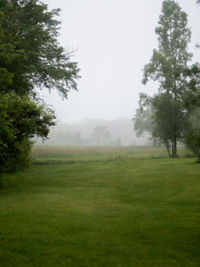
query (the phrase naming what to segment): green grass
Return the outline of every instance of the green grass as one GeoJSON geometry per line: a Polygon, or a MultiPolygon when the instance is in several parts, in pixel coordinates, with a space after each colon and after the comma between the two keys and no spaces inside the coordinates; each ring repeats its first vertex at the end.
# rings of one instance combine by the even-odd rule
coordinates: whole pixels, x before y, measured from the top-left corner
{"type": "MultiPolygon", "coordinates": [[[[63,164],[70,163],[68,164],[90,161],[88,162],[101,161],[110,161],[118,159],[147,159],[154,158],[152,159],[161,158],[166,158],[167,154],[166,150],[162,147],[120,147],[122,148],[116,147],[76,147],[54,146],[38,145],[33,147],[32,154],[34,161],[34,163],[39,165],[46,164],[44,165],[51,164],[63,164]]],[[[181,147],[179,149],[179,157],[193,157],[193,154],[181,147]]]]}
{"type": "Polygon", "coordinates": [[[0,191],[0,266],[98,266],[181,266],[200,266],[200,165],[194,163],[194,159],[183,158],[175,159],[168,159],[162,149],[124,148],[120,149],[86,148],[69,149],[48,150],[39,153],[33,152],[36,164],[24,172],[6,176],[3,181],[4,186],[0,191]]]}

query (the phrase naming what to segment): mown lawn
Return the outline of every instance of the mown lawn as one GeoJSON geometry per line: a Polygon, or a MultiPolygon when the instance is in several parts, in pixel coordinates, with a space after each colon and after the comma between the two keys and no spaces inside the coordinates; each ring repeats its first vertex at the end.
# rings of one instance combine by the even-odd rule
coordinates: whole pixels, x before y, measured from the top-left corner
{"type": "Polygon", "coordinates": [[[100,266],[188,266],[200,267],[200,164],[195,164],[193,159],[182,158],[176,159],[168,159],[163,156],[159,158],[152,149],[137,151],[132,148],[113,151],[100,149],[95,152],[87,149],[60,153],[56,152],[52,156],[47,152],[36,157],[36,164],[24,172],[5,176],[3,182],[4,186],[0,190],[0,266],[100,266]]]}

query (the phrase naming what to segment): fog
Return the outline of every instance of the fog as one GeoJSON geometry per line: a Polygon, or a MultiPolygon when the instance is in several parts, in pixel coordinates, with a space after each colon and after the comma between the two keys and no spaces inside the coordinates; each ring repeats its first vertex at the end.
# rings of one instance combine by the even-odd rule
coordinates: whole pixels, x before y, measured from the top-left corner
{"type": "MultiPolygon", "coordinates": [[[[78,82],[78,92],[74,91],[70,92],[67,100],[63,100],[53,91],[49,96],[48,92],[43,91],[41,94],[45,101],[52,106],[56,113],[58,124],[69,123],[71,124],[78,123],[82,124],[83,120],[114,120],[125,118],[131,122],[129,131],[133,130],[131,120],[137,107],[139,94],[141,92],[145,92],[151,95],[158,89],[155,83],[149,83],[146,87],[141,84],[144,64],[148,63],[152,54],[152,50],[157,47],[157,37],[154,32],[156,26],[161,12],[162,0],[155,0],[151,1],[147,0],[78,0],[45,0],[44,2],[48,4],[50,9],[55,8],[61,8],[61,14],[59,19],[62,23],[59,40],[62,45],[69,51],[75,50],[72,60],[78,62],[81,78],[78,82]]],[[[200,17],[200,5],[197,5],[195,0],[178,0],[179,4],[188,15],[188,20],[192,33],[192,39],[188,50],[194,53],[193,61],[200,61],[200,50],[196,49],[195,45],[200,39],[199,33],[200,17]]]]}
{"type": "MultiPolygon", "coordinates": [[[[145,135],[139,138],[132,132],[133,124],[131,120],[126,118],[122,119],[110,120],[84,119],[79,122],[75,123],[60,123],[54,127],[52,129],[47,140],[46,139],[45,144],[50,145],[80,146],[109,146],[113,147],[128,146],[148,146],[152,145],[152,141],[149,136],[145,135]]],[[[38,139],[36,144],[42,144],[42,140],[38,139]]]]}

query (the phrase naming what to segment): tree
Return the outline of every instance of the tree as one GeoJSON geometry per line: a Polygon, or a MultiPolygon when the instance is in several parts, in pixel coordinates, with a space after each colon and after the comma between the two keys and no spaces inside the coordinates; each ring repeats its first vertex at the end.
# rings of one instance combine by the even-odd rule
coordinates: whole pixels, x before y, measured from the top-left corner
{"type": "Polygon", "coordinates": [[[54,115],[53,111],[42,104],[38,97],[37,92],[38,88],[42,89],[46,88],[50,91],[56,88],[62,97],[67,98],[68,92],[72,89],[77,89],[76,79],[79,78],[77,64],[71,61],[70,56],[65,54],[63,47],[59,44],[57,40],[59,33],[60,22],[55,19],[55,16],[59,15],[60,9],[55,9],[49,12],[47,6],[38,0],[0,0],[0,173],[6,171],[24,167],[27,165],[31,144],[30,138],[36,135],[46,138],[48,134],[50,126],[54,125],[54,115]]]}
{"type": "MultiPolygon", "coordinates": [[[[187,126],[185,129],[184,134],[184,138],[183,140],[185,144],[195,155],[198,159],[198,162],[200,162],[200,108],[200,67],[197,63],[186,69],[185,73],[185,77],[190,79],[189,80],[188,85],[191,90],[187,93],[184,100],[185,106],[187,113],[187,126]]],[[[199,4],[200,0],[196,0],[197,4],[199,4]]],[[[198,43],[196,46],[198,49],[200,46],[198,43]]]]}
{"type": "Polygon", "coordinates": [[[146,132],[152,136],[154,145],[157,143],[162,143],[165,145],[169,155],[171,158],[171,155],[169,139],[172,131],[171,126],[173,126],[170,121],[174,120],[173,113],[173,102],[169,95],[162,93],[152,96],[154,97],[150,97],[144,93],[140,94],[139,107],[136,111],[136,114],[134,118],[134,129],[136,132],[137,136],[141,136],[146,132]]]}
{"type": "Polygon", "coordinates": [[[39,105],[32,101],[26,96],[22,97],[17,96],[14,92],[2,95],[1,94],[0,103],[0,173],[7,171],[12,171],[16,169],[24,168],[28,164],[29,160],[29,153],[31,144],[30,139],[36,135],[44,138],[47,137],[49,130],[49,126],[55,125],[53,120],[55,117],[53,111],[41,104],[39,105]]]}
{"type": "Polygon", "coordinates": [[[145,65],[144,70],[144,76],[143,83],[146,84],[150,78],[151,80],[159,82],[159,93],[153,100],[154,111],[156,115],[155,118],[157,129],[157,133],[162,142],[170,145],[171,149],[170,155],[173,157],[177,157],[177,142],[182,139],[182,135],[184,127],[185,117],[184,113],[183,98],[187,90],[187,82],[183,74],[192,56],[187,50],[187,46],[190,40],[191,33],[189,28],[187,26],[187,14],[181,10],[180,6],[174,0],[164,0],[162,6],[162,13],[159,20],[158,26],[155,31],[158,36],[158,49],[154,49],[152,57],[149,64],[145,65]]]}
{"type": "Polygon", "coordinates": [[[0,71],[7,79],[8,83],[0,85],[0,92],[5,93],[12,90],[19,95],[29,94],[36,95],[36,88],[46,88],[50,90],[56,88],[62,96],[66,98],[70,89],[77,89],[76,79],[79,78],[77,64],[70,61],[70,55],[65,55],[63,47],[59,45],[57,40],[59,33],[59,28],[60,22],[53,18],[59,14],[59,9],[48,11],[47,5],[37,0],[12,0],[8,2],[7,0],[0,0],[0,71]]]}
{"type": "Polygon", "coordinates": [[[179,111],[183,108],[182,107],[180,102],[175,102],[171,95],[165,93],[161,93],[156,95],[152,98],[151,104],[152,103],[154,113],[153,115],[154,123],[154,127],[153,136],[159,140],[159,142],[164,144],[168,152],[169,157],[176,157],[176,142],[174,142],[174,136],[176,136],[176,138],[180,140],[182,137],[183,132],[182,132],[185,126],[185,116],[184,112],[182,113],[179,111]],[[176,112],[176,117],[174,114],[174,110],[178,110],[176,112]],[[179,130],[182,129],[182,131],[179,130]]]}
{"type": "Polygon", "coordinates": [[[185,110],[186,116],[186,126],[184,132],[184,138],[183,140],[185,144],[189,149],[193,151],[196,156],[198,157],[200,163],[200,108],[200,68],[199,64],[195,64],[190,67],[190,68],[186,69],[185,73],[185,77],[188,81],[188,86],[190,89],[185,96],[184,101],[185,110]]]}

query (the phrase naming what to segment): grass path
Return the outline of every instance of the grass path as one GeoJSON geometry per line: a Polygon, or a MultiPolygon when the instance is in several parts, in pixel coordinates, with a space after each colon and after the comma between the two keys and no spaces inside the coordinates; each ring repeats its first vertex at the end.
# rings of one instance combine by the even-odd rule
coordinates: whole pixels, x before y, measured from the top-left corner
{"type": "Polygon", "coordinates": [[[192,266],[196,267],[200,265],[200,165],[193,163],[195,159],[135,159],[127,157],[117,157],[107,161],[104,157],[96,162],[85,161],[69,164],[37,165],[22,173],[5,176],[4,187],[0,191],[0,266],[49,266],[124,266],[192,266]]]}

